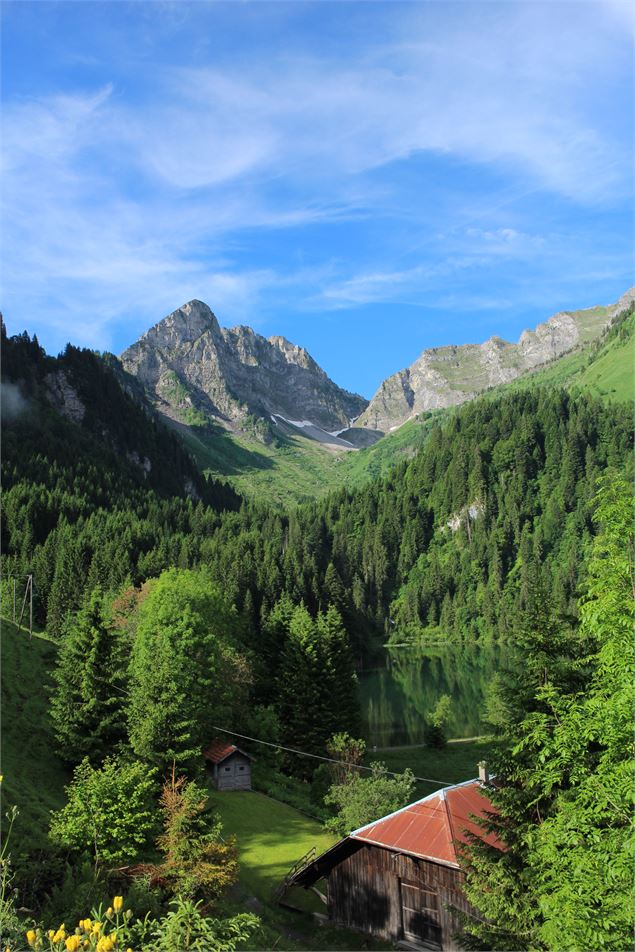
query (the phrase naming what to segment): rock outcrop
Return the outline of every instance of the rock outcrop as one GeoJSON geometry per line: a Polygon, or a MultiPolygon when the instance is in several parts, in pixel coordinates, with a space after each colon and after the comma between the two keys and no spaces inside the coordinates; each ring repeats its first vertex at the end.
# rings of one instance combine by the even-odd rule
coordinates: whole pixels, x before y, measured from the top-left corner
{"type": "Polygon", "coordinates": [[[468,401],[490,387],[513,380],[520,375],[560,357],[577,346],[598,337],[614,316],[626,308],[635,298],[635,288],[628,291],[616,304],[557,314],[532,330],[524,331],[515,345],[495,336],[479,345],[446,346],[425,350],[413,364],[384,381],[354,426],[386,432],[398,427],[409,419],[426,410],[452,406],[468,401]]]}
{"type": "Polygon", "coordinates": [[[347,427],[367,406],[368,401],[335,385],[304,349],[279,336],[264,338],[248,327],[221,328],[211,309],[202,302],[194,300],[179,308],[148,331],[119,357],[124,368],[138,379],[161,411],[183,422],[200,422],[211,419],[231,428],[240,425],[251,415],[263,417],[281,416],[291,420],[307,420],[326,430],[339,430],[347,427]]]}

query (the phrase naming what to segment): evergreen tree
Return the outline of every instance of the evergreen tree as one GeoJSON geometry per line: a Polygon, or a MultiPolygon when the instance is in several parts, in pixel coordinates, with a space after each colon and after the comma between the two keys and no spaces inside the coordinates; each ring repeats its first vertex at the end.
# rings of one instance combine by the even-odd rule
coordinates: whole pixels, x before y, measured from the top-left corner
{"type": "Polygon", "coordinates": [[[67,625],[53,676],[56,686],[52,695],[50,711],[60,752],[68,763],[77,763],[86,756],[93,765],[115,751],[125,740],[126,671],[128,659],[118,631],[111,625],[108,607],[100,590],[96,588],[88,597],[83,607],[67,625]]]}

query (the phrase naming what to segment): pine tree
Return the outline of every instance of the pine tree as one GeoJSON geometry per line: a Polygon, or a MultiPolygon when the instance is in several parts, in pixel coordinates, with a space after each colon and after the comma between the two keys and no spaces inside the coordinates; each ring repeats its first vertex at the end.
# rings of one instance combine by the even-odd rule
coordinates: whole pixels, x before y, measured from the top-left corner
{"type": "Polygon", "coordinates": [[[96,588],[88,597],[83,607],[68,624],[59,652],[57,665],[53,675],[56,686],[51,699],[51,716],[60,753],[70,763],[77,763],[87,756],[94,765],[116,750],[125,740],[125,716],[127,659],[124,646],[117,631],[110,623],[108,607],[100,590],[96,588]]]}

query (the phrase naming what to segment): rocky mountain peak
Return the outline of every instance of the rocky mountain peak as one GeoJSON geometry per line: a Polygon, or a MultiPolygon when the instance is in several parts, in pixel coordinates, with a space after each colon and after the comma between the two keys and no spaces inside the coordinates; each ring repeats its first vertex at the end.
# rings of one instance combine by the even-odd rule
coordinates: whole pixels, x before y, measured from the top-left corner
{"type": "Polygon", "coordinates": [[[196,340],[206,331],[219,332],[220,330],[218,322],[214,314],[207,304],[199,300],[194,299],[178,308],[147,331],[141,336],[140,340],[155,344],[175,342],[192,342],[196,340]]]}
{"type": "Polygon", "coordinates": [[[138,378],[161,412],[181,422],[214,420],[232,429],[252,414],[269,420],[273,416],[310,422],[329,431],[340,430],[363,411],[368,401],[336,386],[305,350],[282,337],[265,338],[243,324],[230,329],[220,327],[211,309],[205,303],[194,300],[177,309],[148,331],[120,356],[124,368],[138,378]]]}
{"type": "Polygon", "coordinates": [[[326,377],[325,373],[313,359],[305,348],[294,344],[282,335],[273,335],[268,338],[268,342],[273,346],[278,349],[288,363],[310,368],[316,372],[326,377]]]}

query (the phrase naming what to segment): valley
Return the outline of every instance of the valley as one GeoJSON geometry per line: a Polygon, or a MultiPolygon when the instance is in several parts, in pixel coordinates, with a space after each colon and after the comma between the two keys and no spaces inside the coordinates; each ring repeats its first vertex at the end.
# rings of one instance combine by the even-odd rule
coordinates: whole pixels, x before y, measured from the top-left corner
{"type": "Polygon", "coordinates": [[[629,291],[614,305],[556,315],[533,331],[524,333],[518,346],[502,342],[427,350],[418,361],[431,369],[418,377],[417,362],[406,373],[409,380],[419,380],[417,400],[396,395],[414,391],[399,374],[384,381],[370,403],[336,388],[305,351],[277,337],[267,341],[246,327],[225,332],[207,306],[195,301],[170,315],[122,355],[123,365],[158,413],[178,431],[203,473],[227,478],[238,491],[282,506],[321,497],[338,486],[355,487],[370,477],[385,473],[391,464],[418,448],[435,418],[482,393],[535,385],[581,386],[606,399],[632,399],[633,291],[629,291]],[[612,325],[618,320],[623,336],[606,339],[612,325]],[[254,392],[248,382],[257,365],[260,382],[254,392]],[[223,369],[223,360],[233,369],[223,369]]]}
{"type": "MultiPolygon", "coordinates": [[[[237,403],[219,383],[225,417],[204,414],[194,392],[161,371],[156,395],[113,358],[70,346],[57,358],[47,356],[34,338],[2,335],[3,382],[16,410],[4,420],[2,596],[6,606],[13,580],[34,575],[34,638],[3,619],[4,797],[20,811],[10,835],[12,871],[19,894],[44,922],[80,916],[124,893],[137,912],[146,909],[155,930],[169,930],[169,902],[210,902],[241,935],[242,948],[348,949],[386,946],[328,924],[313,934],[320,899],[294,886],[293,913],[275,900],[280,881],[311,847],[328,851],[337,838],[439,788],[474,780],[480,760],[496,771],[503,791],[487,790],[504,812],[508,790],[540,788],[540,807],[554,824],[541,827],[550,850],[569,807],[567,782],[553,788],[550,771],[564,747],[583,779],[574,794],[584,800],[587,778],[622,776],[629,763],[624,732],[590,752],[579,749],[575,724],[581,716],[599,739],[607,732],[604,716],[621,725],[632,694],[628,589],[631,492],[633,305],[629,304],[603,329],[562,356],[459,404],[424,410],[367,446],[352,448],[364,428],[332,425],[352,396],[329,388],[320,428],[303,409],[237,403]],[[215,737],[253,758],[253,792],[217,792],[200,754],[215,737]],[[173,825],[173,809],[192,818],[185,834],[173,825]],[[170,844],[183,835],[188,848],[176,858],[170,844]],[[258,919],[239,919],[246,902],[258,919]],[[149,884],[135,871],[152,870],[149,884]]],[[[619,878],[625,877],[624,824],[607,811],[600,820],[615,839],[619,878]]],[[[492,897],[486,867],[466,887],[477,909],[492,897]]],[[[282,359],[299,360],[314,381],[319,375],[307,354],[285,344],[282,359]]],[[[513,824],[533,830],[533,804],[514,805],[513,824]]],[[[135,918],[134,947],[154,948],[135,918]]],[[[19,935],[21,914],[10,906],[12,934],[19,935]]],[[[192,912],[194,928],[204,930],[210,919],[192,912]]],[[[593,822],[585,834],[585,851],[596,841],[593,822]]]]}

